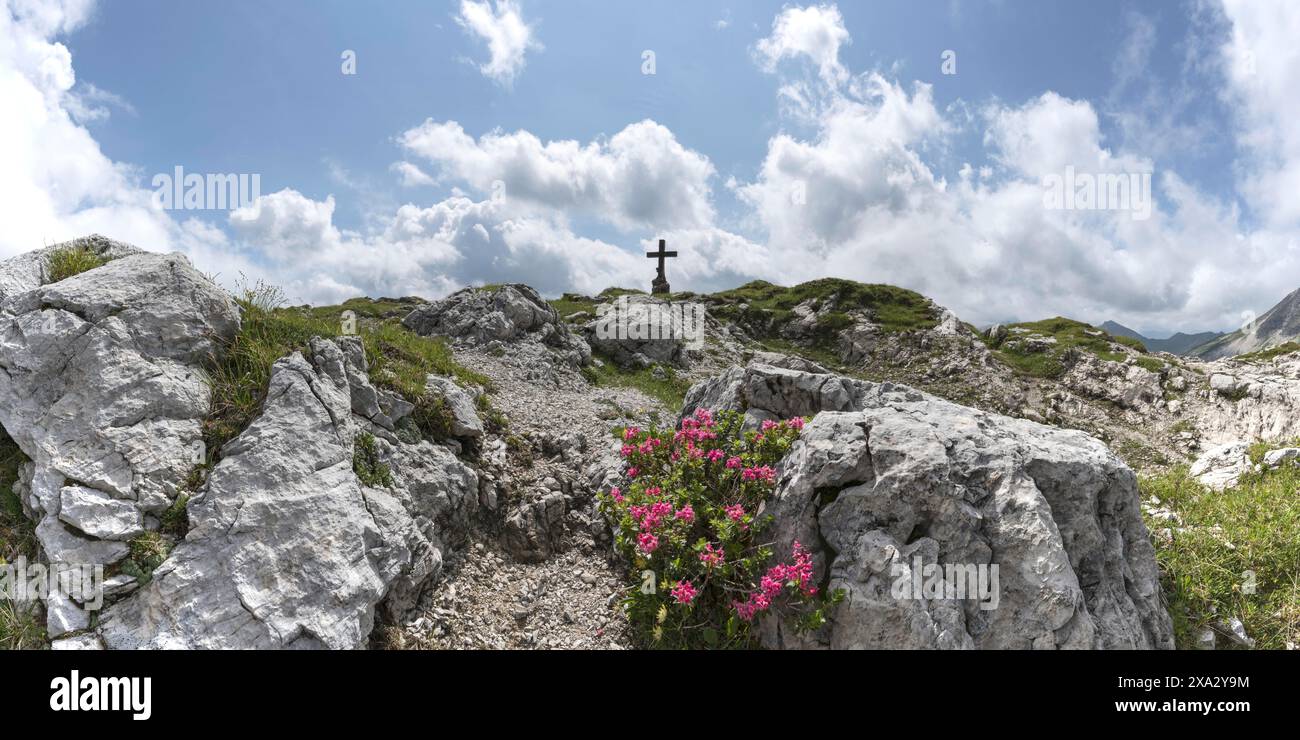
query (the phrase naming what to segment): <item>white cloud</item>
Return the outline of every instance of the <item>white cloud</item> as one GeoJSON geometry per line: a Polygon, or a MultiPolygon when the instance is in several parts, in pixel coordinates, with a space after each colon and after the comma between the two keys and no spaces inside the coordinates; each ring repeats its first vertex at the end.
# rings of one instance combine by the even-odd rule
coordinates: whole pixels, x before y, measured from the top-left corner
{"type": "Polygon", "coordinates": [[[757,43],[756,52],[765,69],[773,72],[781,60],[805,57],[815,65],[821,79],[828,85],[840,85],[848,79],[848,72],[839,59],[839,50],[842,45],[852,42],[838,8],[832,4],[806,7],[786,7],[773,21],[771,34],[757,43]]]}
{"type": "Polygon", "coordinates": [[[4,101],[4,115],[0,116],[0,160],[5,163],[0,179],[0,256],[7,256],[96,231],[137,243],[167,245],[178,232],[168,216],[151,205],[148,192],[135,187],[128,168],[106,158],[89,132],[73,118],[73,111],[92,117],[85,105],[87,98],[73,93],[76,81],[69,49],[53,39],[78,28],[91,15],[91,2],[35,2],[0,0],[0,100],[4,101]]]}
{"type": "Polygon", "coordinates": [[[436,184],[436,180],[416,165],[405,161],[393,163],[390,169],[400,176],[401,184],[406,187],[411,187],[428,186],[436,184]]]}
{"type": "Polygon", "coordinates": [[[534,206],[549,209],[562,209],[600,219],[621,228],[704,227],[713,221],[710,180],[716,171],[706,156],[683,147],[666,127],[649,120],[627,126],[611,138],[583,144],[572,140],[543,142],[530,132],[491,132],[475,140],[456,121],[437,122],[429,120],[399,136],[402,147],[436,165],[445,175],[464,181],[480,192],[514,201],[518,207],[534,206]]]}
{"type": "Polygon", "coordinates": [[[1300,46],[1295,42],[1300,36],[1300,8],[1291,2],[1263,0],[1224,0],[1223,9],[1232,26],[1230,35],[1220,50],[1228,85],[1227,98],[1237,114],[1238,142],[1247,151],[1239,183],[1243,195],[1266,223],[1278,227],[1300,226],[1300,157],[1300,94],[1300,46]]]}
{"type": "Polygon", "coordinates": [[[510,85],[526,65],[526,53],[531,50],[542,50],[542,45],[535,38],[533,28],[523,19],[519,5],[513,0],[496,0],[494,8],[488,1],[462,0],[459,12],[455,19],[464,30],[479,37],[487,44],[490,57],[488,61],[480,66],[480,71],[486,76],[501,84],[510,85]]]}

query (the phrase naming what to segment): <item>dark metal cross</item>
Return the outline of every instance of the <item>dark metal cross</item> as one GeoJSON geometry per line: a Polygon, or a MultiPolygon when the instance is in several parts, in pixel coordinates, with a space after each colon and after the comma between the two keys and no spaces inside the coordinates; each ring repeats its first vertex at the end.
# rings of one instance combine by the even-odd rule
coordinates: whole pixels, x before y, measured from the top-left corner
{"type": "Polygon", "coordinates": [[[658,258],[658,277],[664,280],[664,262],[665,258],[675,257],[679,254],[675,251],[665,251],[666,240],[660,239],[658,243],[658,252],[647,252],[647,258],[658,258]]]}

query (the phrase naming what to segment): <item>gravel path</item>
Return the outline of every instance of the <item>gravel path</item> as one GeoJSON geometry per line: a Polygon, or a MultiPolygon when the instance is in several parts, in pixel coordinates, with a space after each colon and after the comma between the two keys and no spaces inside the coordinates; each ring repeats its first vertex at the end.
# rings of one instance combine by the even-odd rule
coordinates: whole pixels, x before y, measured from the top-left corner
{"type": "Polygon", "coordinates": [[[493,380],[492,404],[509,418],[509,435],[534,441],[579,436],[586,442],[553,455],[540,455],[528,461],[511,456],[508,463],[510,484],[518,489],[563,487],[568,497],[569,532],[558,552],[541,562],[518,562],[489,531],[477,536],[474,545],[449,554],[439,583],[426,595],[423,615],[388,637],[392,647],[411,649],[622,649],[632,647],[618,597],[625,581],[610,557],[608,541],[599,544],[590,533],[591,524],[578,513],[590,510],[593,491],[588,490],[582,473],[605,449],[614,446],[613,428],[634,423],[643,425],[672,412],[636,389],[592,387],[579,372],[563,366],[541,367],[527,356],[458,349],[455,360],[493,380]]]}

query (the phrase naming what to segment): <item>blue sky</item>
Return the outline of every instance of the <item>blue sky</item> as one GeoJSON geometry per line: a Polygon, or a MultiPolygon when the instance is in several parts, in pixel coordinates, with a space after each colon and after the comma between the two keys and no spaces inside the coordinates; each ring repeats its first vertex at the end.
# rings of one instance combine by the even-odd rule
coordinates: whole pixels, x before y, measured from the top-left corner
{"type": "Polygon", "coordinates": [[[0,239],[5,255],[94,228],[152,249],[178,249],[226,281],[241,273],[279,283],[296,299],[320,302],[362,293],[439,295],[469,282],[524,280],[549,293],[646,283],[653,272],[640,250],[664,235],[685,254],[668,271],[676,289],[718,289],[758,277],[786,283],[824,275],[904,284],[979,322],[1068,314],[1096,322],[1111,317],[1157,335],[1178,329],[1229,328],[1297,287],[1297,210],[1283,194],[1300,170],[1300,138],[1287,132],[1295,53],[1285,39],[1297,13],[1269,3],[866,2],[800,6],[775,2],[275,2],[177,3],[1,0],[0,61],[13,101],[38,91],[45,117],[9,138],[65,151],[66,169],[38,164],[11,205],[33,203],[0,239]],[[1152,172],[1155,214],[1143,222],[1122,213],[1043,212],[1040,180],[1068,165],[1085,172],[1152,172]],[[259,173],[263,202],[242,211],[162,211],[142,204],[154,175],[179,165],[194,173],[259,173]],[[341,73],[342,51],[356,51],[357,74],[341,73]],[[941,74],[943,51],[956,52],[956,74],[941,74]],[[644,50],[655,52],[655,75],[642,74],[644,50]],[[786,193],[796,185],[808,201],[791,205],[786,193]],[[500,182],[507,197],[493,201],[491,184],[500,182]]]}

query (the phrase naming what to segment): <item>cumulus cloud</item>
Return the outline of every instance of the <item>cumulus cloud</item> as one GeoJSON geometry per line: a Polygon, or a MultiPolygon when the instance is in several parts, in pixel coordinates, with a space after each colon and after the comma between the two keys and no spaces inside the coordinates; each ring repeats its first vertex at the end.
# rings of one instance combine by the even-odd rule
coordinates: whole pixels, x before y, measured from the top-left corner
{"type": "Polygon", "coordinates": [[[523,19],[519,5],[513,0],[496,0],[495,7],[487,1],[462,0],[459,11],[454,20],[467,32],[478,37],[488,45],[489,59],[479,67],[481,72],[498,83],[509,85],[522,71],[526,63],[525,54],[531,50],[540,50],[543,46],[536,40],[532,27],[523,19]]]}
{"type": "Polygon", "coordinates": [[[7,256],[96,231],[147,244],[169,244],[179,233],[169,217],[152,206],[149,192],[136,187],[130,169],[105,157],[91,134],[74,117],[74,112],[93,120],[86,95],[74,92],[77,82],[68,48],[54,39],[80,27],[89,17],[93,6],[89,1],[43,2],[0,0],[0,100],[4,101],[5,113],[0,118],[0,161],[6,163],[0,181],[0,202],[5,213],[0,218],[0,256],[7,256]]]}
{"type": "Polygon", "coordinates": [[[787,7],[774,18],[771,34],[757,43],[756,53],[765,68],[772,72],[781,60],[805,58],[813,64],[822,80],[829,85],[840,85],[848,79],[848,72],[839,59],[840,46],[852,42],[838,7],[831,5],[803,7],[787,7]]]}
{"type": "Polygon", "coordinates": [[[1300,224],[1300,199],[1294,196],[1300,189],[1300,129],[1294,124],[1300,117],[1300,49],[1295,42],[1300,36],[1300,13],[1294,4],[1280,1],[1224,0],[1223,9],[1231,25],[1231,33],[1220,50],[1228,88],[1225,95],[1237,112],[1238,142],[1247,150],[1247,160],[1240,176],[1240,188],[1264,222],[1277,227],[1294,227],[1300,224]]]}
{"type": "Polygon", "coordinates": [[[667,128],[649,119],[629,125],[611,137],[583,144],[570,140],[544,142],[528,131],[486,133],[476,140],[454,121],[436,122],[429,120],[403,133],[398,139],[403,148],[437,166],[444,175],[463,181],[476,190],[526,205],[579,212],[625,229],[691,227],[707,226],[713,219],[710,180],[716,171],[707,157],[682,146],[667,128]]]}

